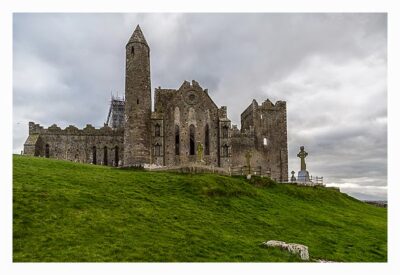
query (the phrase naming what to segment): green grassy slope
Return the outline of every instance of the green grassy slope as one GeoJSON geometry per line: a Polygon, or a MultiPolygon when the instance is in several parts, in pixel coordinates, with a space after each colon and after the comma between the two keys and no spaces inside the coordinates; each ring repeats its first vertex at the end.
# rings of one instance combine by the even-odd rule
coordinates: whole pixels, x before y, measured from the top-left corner
{"type": "Polygon", "coordinates": [[[259,246],[261,242],[272,239],[308,245],[311,258],[338,261],[387,261],[387,211],[358,201],[344,194],[324,188],[300,187],[289,185],[278,185],[267,187],[254,186],[243,179],[208,174],[196,175],[126,170],[54,160],[13,156],[13,257],[16,262],[44,261],[48,262],[61,261],[75,262],[80,261],[178,261],[182,262],[215,261],[221,262],[244,261],[260,262],[271,261],[301,261],[297,257],[279,249],[266,249],[259,246]]]}

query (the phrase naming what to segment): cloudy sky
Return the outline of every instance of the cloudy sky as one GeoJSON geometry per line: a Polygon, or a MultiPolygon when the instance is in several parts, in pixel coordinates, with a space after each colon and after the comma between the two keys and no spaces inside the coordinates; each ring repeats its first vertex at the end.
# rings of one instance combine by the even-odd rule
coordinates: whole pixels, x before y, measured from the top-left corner
{"type": "Polygon", "coordinates": [[[268,98],[272,101],[287,100],[288,116],[289,170],[299,171],[300,162],[296,155],[303,144],[308,152],[307,167],[313,176],[323,176],[326,185],[340,187],[342,191],[361,199],[386,199],[387,183],[387,20],[386,14],[281,14],[269,14],[13,14],[13,152],[19,153],[28,134],[28,121],[34,121],[47,127],[54,123],[62,127],[72,124],[82,128],[89,123],[100,128],[105,122],[111,93],[124,95],[125,45],[137,24],[140,24],[151,50],[152,87],[178,88],[184,80],[197,80],[203,88],[207,89],[217,105],[227,105],[229,118],[240,127],[240,114],[254,98],[260,103],[268,98]]]}

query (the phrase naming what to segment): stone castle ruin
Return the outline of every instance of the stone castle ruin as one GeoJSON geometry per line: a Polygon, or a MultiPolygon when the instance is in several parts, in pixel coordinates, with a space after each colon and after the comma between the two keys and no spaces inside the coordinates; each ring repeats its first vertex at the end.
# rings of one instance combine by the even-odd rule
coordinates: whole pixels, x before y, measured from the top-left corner
{"type": "Polygon", "coordinates": [[[287,137],[286,101],[278,101],[274,104],[268,99],[260,104],[254,99],[241,115],[241,129],[232,124],[227,115],[227,107],[223,106],[219,107],[214,103],[207,89],[203,89],[196,81],[189,82],[184,81],[178,89],[166,89],[159,87],[154,90],[154,112],[152,108],[150,64],[150,48],[139,26],[137,26],[126,46],[126,59],[125,98],[112,98],[106,124],[98,130],[89,124],[83,130],[71,125],[63,130],[55,124],[47,128],[29,121],[29,135],[24,145],[24,155],[61,159],[93,164],[123,167],[152,165],[165,167],[186,166],[200,162],[204,166],[217,167],[228,170],[245,166],[257,167],[266,174],[279,181],[288,181],[288,160],[287,137]]]}

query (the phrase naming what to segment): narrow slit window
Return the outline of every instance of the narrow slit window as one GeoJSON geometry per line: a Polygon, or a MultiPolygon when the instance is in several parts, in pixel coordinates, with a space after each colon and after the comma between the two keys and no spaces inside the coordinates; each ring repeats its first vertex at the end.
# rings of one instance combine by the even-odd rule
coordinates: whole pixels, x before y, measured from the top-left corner
{"type": "Polygon", "coordinates": [[[210,150],[209,146],[210,148],[209,135],[209,128],[208,124],[206,124],[205,131],[205,136],[204,147],[205,147],[204,149],[205,155],[209,155],[210,154],[210,150]]]}
{"type": "Polygon", "coordinates": [[[179,127],[177,124],[175,127],[175,155],[180,155],[180,138],[179,127]]]}
{"type": "Polygon", "coordinates": [[[119,163],[119,147],[117,146],[115,146],[114,151],[115,156],[114,154],[114,156],[115,166],[118,167],[119,163]]]}
{"type": "Polygon", "coordinates": [[[189,132],[189,154],[191,155],[195,155],[195,129],[194,125],[190,125],[189,132]]]}

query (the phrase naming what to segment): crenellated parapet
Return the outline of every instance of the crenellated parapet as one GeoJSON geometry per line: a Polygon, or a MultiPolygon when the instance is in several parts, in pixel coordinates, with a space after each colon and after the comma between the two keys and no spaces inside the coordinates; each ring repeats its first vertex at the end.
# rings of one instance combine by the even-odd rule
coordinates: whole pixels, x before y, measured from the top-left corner
{"type": "Polygon", "coordinates": [[[90,124],[87,124],[82,130],[73,125],[70,125],[64,129],[61,128],[55,124],[54,124],[47,128],[45,128],[39,124],[33,122],[29,122],[29,135],[49,135],[84,136],[116,136],[123,135],[124,130],[122,128],[114,129],[114,130],[106,124],[102,127],[97,129],[90,124]]]}

